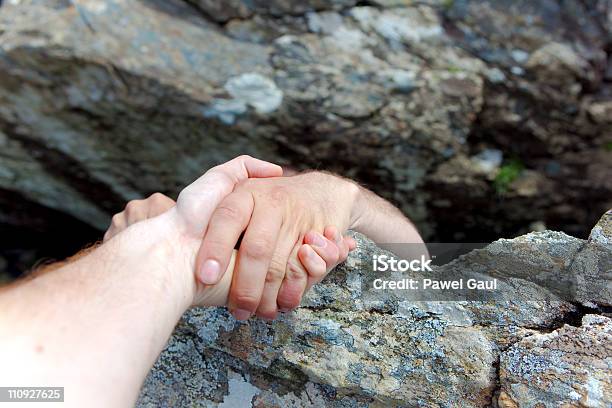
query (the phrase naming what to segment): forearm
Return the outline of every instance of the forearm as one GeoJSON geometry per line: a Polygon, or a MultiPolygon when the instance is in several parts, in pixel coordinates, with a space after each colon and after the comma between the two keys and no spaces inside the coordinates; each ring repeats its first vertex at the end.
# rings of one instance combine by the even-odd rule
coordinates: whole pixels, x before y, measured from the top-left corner
{"type": "MultiPolygon", "coordinates": [[[[141,383],[165,344],[179,318],[193,300],[192,277],[174,274],[163,265],[162,258],[191,262],[172,253],[174,247],[161,244],[173,233],[159,217],[154,219],[135,225],[81,259],[34,278],[0,293],[0,359],[2,366],[0,373],[0,385],[31,386],[64,386],[66,402],[70,405],[130,406],[135,402],[141,383]]],[[[193,243],[193,255],[197,249],[197,243],[193,243]]],[[[184,270],[180,264],[177,269],[184,270]]]]}
{"type": "Polygon", "coordinates": [[[360,186],[354,202],[353,211],[351,217],[351,229],[364,234],[377,243],[407,243],[422,244],[423,241],[418,231],[411,221],[397,208],[387,201],[374,193],[360,186]]]}
{"type": "Polygon", "coordinates": [[[99,246],[101,245],[101,242],[97,242],[87,246],[81,250],[77,253],[63,260],[57,261],[50,263],[46,262],[38,266],[28,273],[24,278],[24,280],[28,280],[61,268],[78,260],[86,256],[95,250],[99,246]]]}

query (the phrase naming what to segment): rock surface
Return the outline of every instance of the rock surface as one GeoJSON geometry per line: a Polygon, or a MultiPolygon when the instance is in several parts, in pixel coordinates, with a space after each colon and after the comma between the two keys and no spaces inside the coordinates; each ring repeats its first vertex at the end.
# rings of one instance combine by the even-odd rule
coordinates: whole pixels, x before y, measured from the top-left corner
{"type": "Polygon", "coordinates": [[[527,232],[533,222],[585,238],[596,217],[612,204],[610,111],[612,90],[610,1],[429,1],[279,0],[270,1],[154,0],[23,0],[2,2],[0,17],[0,229],[26,237],[46,231],[45,243],[58,230],[72,230],[83,244],[107,225],[110,217],[130,200],[157,191],[173,195],[214,164],[245,153],[300,168],[324,168],[353,177],[399,205],[415,221],[426,236],[442,241],[488,242],[496,238],[527,232]]]}
{"type": "Polygon", "coordinates": [[[500,370],[501,391],[499,398],[499,407],[516,407],[530,401],[545,401],[550,406],[577,406],[600,407],[608,406],[612,400],[612,381],[610,364],[612,357],[612,318],[595,315],[587,315],[583,318],[581,327],[566,326],[547,334],[536,334],[524,338],[501,355],[500,370]]]}
{"type": "Polygon", "coordinates": [[[550,232],[532,233],[513,240],[499,240],[483,249],[473,251],[435,270],[458,276],[490,275],[506,280],[500,298],[487,301],[421,301],[390,291],[374,297],[367,289],[379,274],[372,271],[372,256],[385,252],[362,236],[358,236],[358,249],[338,268],[308,294],[300,308],[273,322],[254,319],[246,323],[236,321],[222,308],[192,310],[185,315],[145,383],[138,406],[301,407],[374,407],[403,406],[501,407],[568,406],[608,407],[612,394],[612,322],[603,305],[609,304],[610,275],[610,252],[603,258],[587,249],[594,239],[605,243],[602,249],[611,251],[610,211],[594,229],[588,243],[561,233],[550,232]],[[591,267],[590,276],[598,276],[599,290],[591,292],[608,295],[585,299],[586,291],[571,291],[569,300],[555,295],[555,280],[566,280],[580,257],[591,267]],[[590,302],[590,308],[580,305],[581,300],[590,302]]]}

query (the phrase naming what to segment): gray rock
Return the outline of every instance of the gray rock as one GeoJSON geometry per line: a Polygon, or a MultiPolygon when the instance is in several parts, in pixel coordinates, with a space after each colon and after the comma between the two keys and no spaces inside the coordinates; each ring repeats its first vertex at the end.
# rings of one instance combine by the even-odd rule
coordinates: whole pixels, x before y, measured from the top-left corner
{"type": "Polygon", "coordinates": [[[533,335],[525,338],[510,347],[506,352],[502,353],[500,365],[500,378],[501,386],[497,404],[501,408],[513,408],[539,402],[546,407],[570,406],[607,407],[612,399],[612,372],[609,363],[612,358],[612,318],[596,315],[585,315],[580,327],[565,325],[561,328],[550,333],[533,335]]]}
{"type": "MultiPolygon", "coordinates": [[[[361,235],[356,235],[358,246],[348,260],[308,293],[301,307],[273,322],[253,319],[245,323],[237,321],[223,308],[192,310],[185,315],[144,385],[139,402],[140,407],[177,405],[282,407],[289,406],[335,407],[422,406],[506,407],[529,406],[556,406],[563,402],[586,406],[606,407],[612,392],[610,369],[612,324],[609,318],[597,315],[585,316],[579,328],[565,323],[575,321],[581,312],[574,304],[558,296],[546,286],[554,276],[561,279],[579,257],[601,256],[581,249],[588,243],[561,233],[546,231],[508,240],[497,241],[485,248],[471,252],[446,265],[434,269],[434,275],[447,273],[455,277],[494,276],[505,282],[499,297],[476,301],[453,300],[449,301],[414,300],[393,290],[375,295],[369,289],[372,280],[382,275],[372,270],[372,256],[387,253],[361,235]]],[[[612,236],[606,215],[591,236],[605,242],[612,236]]],[[[600,271],[600,280],[610,280],[600,271]]]]}
{"type": "Polygon", "coordinates": [[[223,22],[235,18],[247,18],[253,16],[254,14],[278,16],[289,15],[299,15],[308,12],[326,10],[340,10],[355,5],[358,0],[252,0],[233,0],[227,1],[205,0],[186,0],[195,6],[209,17],[219,22],[223,22]]]}
{"type": "Polygon", "coordinates": [[[588,306],[594,305],[612,307],[612,210],[604,214],[592,231],[587,241],[573,260],[570,273],[576,280],[576,300],[588,306]]]}
{"type": "Polygon", "coordinates": [[[128,200],[159,191],[175,196],[181,188],[208,168],[243,152],[301,169],[327,169],[353,177],[399,205],[415,221],[426,236],[442,241],[468,240],[482,242],[526,232],[533,221],[584,238],[599,214],[612,205],[611,162],[608,144],[610,82],[605,80],[610,64],[605,52],[610,34],[606,4],[599,0],[592,12],[583,2],[412,1],[396,0],[363,3],[352,0],[113,1],[91,0],[77,2],[25,0],[3,3],[0,18],[0,131],[2,135],[0,190],[7,199],[0,199],[0,213],[15,214],[27,200],[28,218],[44,220],[38,209],[47,207],[101,231],[128,200]],[[500,187],[496,177],[513,163],[499,162],[499,155],[473,159],[474,153],[499,151],[507,162],[517,156],[523,172],[500,187]]]}

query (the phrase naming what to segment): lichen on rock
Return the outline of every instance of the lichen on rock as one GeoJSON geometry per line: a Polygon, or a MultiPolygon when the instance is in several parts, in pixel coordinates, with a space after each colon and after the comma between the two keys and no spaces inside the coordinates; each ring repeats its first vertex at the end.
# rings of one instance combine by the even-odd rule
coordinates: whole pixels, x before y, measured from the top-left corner
{"type": "MultiPolygon", "coordinates": [[[[493,404],[502,407],[560,404],[605,407],[612,391],[610,362],[612,358],[610,318],[603,315],[585,315],[577,327],[587,292],[575,291],[563,294],[577,296],[571,299],[558,296],[548,284],[573,271],[577,259],[610,259],[609,253],[584,252],[590,243],[559,233],[548,231],[506,240],[499,240],[482,249],[475,250],[433,271],[461,276],[486,273],[522,283],[505,287],[502,298],[488,301],[415,301],[393,294],[376,297],[369,296],[365,287],[376,274],[372,269],[372,256],[387,253],[357,233],[358,247],[348,260],[308,293],[301,307],[272,322],[254,319],[245,323],[236,321],[225,309],[196,309],[186,314],[146,382],[139,403],[142,407],[168,404],[221,406],[245,393],[250,396],[251,406],[281,407],[288,406],[338,407],[353,406],[445,406],[484,407],[493,404]],[[528,281],[540,273],[539,279],[528,281]]],[[[593,230],[596,239],[605,241],[610,238],[609,212],[593,230]]],[[[610,287],[609,269],[588,270],[591,277],[597,277],[600,287],[610,287]]],[[[602,310],[610,299],[602,301],[601,291],[591,291],[590,311],[602,310]]]]}
{"type": "Polygon", "coordinates": [[[603,407],[608,406],[612,400],[612,380],[610,364],[612,357],[612,318],[598,315],[585,315],[582,320],[580,328],[567,325],[550,333],[529,336],[516,343],[501,355],[500,370],[500,378],[501,386],[499,399],[501,408],[521,406],[530,401],[543,401],[548,406],[574,406],[603,407]]]}

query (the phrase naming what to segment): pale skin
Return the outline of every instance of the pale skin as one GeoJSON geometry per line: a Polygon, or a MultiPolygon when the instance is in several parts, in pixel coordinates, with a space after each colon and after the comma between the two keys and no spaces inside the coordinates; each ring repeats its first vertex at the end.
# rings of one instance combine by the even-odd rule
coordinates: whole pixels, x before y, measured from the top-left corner
{"type": "MultiPolygon", "coordinates": [[[[349,252],[355,248],[356,243],[350,236],[342,237],[335,226],[327,226],[322,234],[311,230],[305,235],[303,244],[298,252],[298,259],[309,275],[325,275],[332,269],[347,258],[349,252]]],[[[176,202],[170,198],[160,193],[154,193],[146,199],[129,201],[123,211],[114,215],[110,225],[103,238],[104,243],[131,225],[137,222],[157,216],[176,206],[176,202]]],[[[231,261],[225,273],[233,273],[233,268],[237,251],[233,250],[231,261]]],[[[219,305],[224,307],[226,303],[226,296],[219,305]]],[[[230,290],[224,287],[223,292],[230,290]]]]}
{"type": "Polygon", "coordinates": [[[342,233],[348,229],[363,233],[379,243],[411,243],[423,245],[419,253],[428,254],[423,241],[414,225],[393,205],[351,181],[328,173],[314,172],[289,177],[280,177],[263,180],[249,179],[237,185],[233,192],[223,199],[212,215],[197,257],[197,275],[200,282],[213,285],[220,280],[230,261],[233,249],[244,230],[244,235],[238,251],[228,306],[237,319],[244,320],[255,314],[260,317],[274,319],[279,311],[291,310],[298,306],[305,291],[324,278],[325,274],[310,274],[297,263],[292,261],[300,249],[304,234],[312,230],[320,230],[327,225],[336,225],[342,233]]]}
{"type": "MultiPolygon", "coordinates": [[[[0,290],[0,362],[0,384],[14,386],[64,386],[66,391],[65,402],[67,406],[132,406],[136,400],[140,386],[182,314],[192,306],[220,306],[226,304],[233,269],[231,263],[225,276],[217,285],[205,287],[194,279],[195,256],[210,215],[221,199],[231,191],[236,183],[249,177],[279,176],[282,172],[278,166],[247,157],[240,157],[210,171],[182,192],[176,205],[159,215],[149,212],[145,215],[126,211],[126,215],[131,217],[120,233],[82,257],[0,290]]],[[[329,269],[341,259],[339,250],[329,241],[329,245],[305,259],[306,269],[320,261],[329,269]]],[[[136,203],[129,206],[159,211],[155,207],[136,203]]]]}
{"type": "Polygon", "coordinates": [[[0,384],[15,386],[64,386],[67,406],[132,406],[136,400],[139,388],[181,315],[191,306],[219,303],[223,295],[219,288],[228,287],[231,274],[213,290],[197,284],[193,274],[196,252],[209,219],[214,209],[239,181],[252,177],[281,176],[282,170],[277,166],[248,157],[241,157],[212,169],[182,192],[175,207],[159,216],[135,224],[78,260],[3,289],[0,293],[0,346],[0,384]]]}
{"type": "MultiPolygon", "coordinates": [[[[165,344],[181,315],[192,306],[223,305],[227,302],[229,286],[236,284],[232,254],[233,244],[224,249],[219,261],[224,263],[224,273],[219,275],[215,286],[205,285],[194,277],[194,270],[199,270],[198,251],[220,204],[242,186],[253,187],[249,180],[268,177],[274,192],[282,172],[279,166],[242,156],[211,170],[180,193],[176,206],[152,218],[136,221],[81,258],[30,279],[0,289],[0,362],[0,384],[15,386],[63,386],[66,390],[66,404],[70,406],[131,406],[136,400],[141,384],[165,344]]],[[[318,186],[301,184],[302,188],[313,188],[311,198],[304,206],[293,208],[295,215],[302,211],[307,215],[293,216],[298,227],[280,230],[276,243],[287,237],[294,247],[285,268],[291,273],[305,273],[304,281],[307,285],[323,278],[330,265],[322,253],[308,259],[322,258],[326,269],[312,272],[300,254],[308,250],[310,231],[320,231],[319,222],[299,221],[317,219],[311,217],[331,196],[316,193],[318,186]]],[[[322,225],[338,225],[341,232],[347,227],[371,228],[366,210],[380,210],[379,202],[373,207],[370,198],[357,196],[342,196],[342,200],[354,199],[352,206],[345,206],[332,217],[322,217],[322,225]],[[332,222],[349,219],[348,225],[332,222]]],[[[291,182],[287,187],[288,196],[272,194],[279,213],[290,214],[294,200],[287,198],[300,191],[291,189],[291,182]]],[[[257,184],[257,200],[265,200],[265,189],[257,184]]],[[[255,288],[264,288],[270,281],[264,272],[263,283],[257,283],[255,288]]],[[[244,240],[236,259],[244,270],[245,260],[240,258],[244,240]]],[[[261,301],[274,292],[270,291],[263,297],[256,295],[261,301]]],[[[270,301],[276,304],[278,300],[275,295],[270,301]]],[[[347,181],[337,178],[343,186],[347,181]]],[[[209,250],[205,257],[215,254],[209,250]]],[[[338,249],[336,261],[341,258],[338,249]]],[[[335,188],[342,190],[340,183],[335,188]]]]}
{"type": "MultiPolygon", "coordinates": [[[[236,272],[233,276],[228,305],[237,319],[245,320],[254,314],[265,319],[274,319],[279,311],[290,311],[299,306],[302,296],[310,287],[323,279],[330,270],[330,262],[316,259],[315,254],[325,247],[327,239],[334,242],[340,253],[339,261],[343,261],[348,253],[347,246],[354,247],[354,241],[348,237],[343,240],[340,233],[349,229],[363,233],[379,243],[405,243],[418,244],[405,249],[411,253],[399,254],[407,257],[427,255],[427,249],[415,226],[393,205],[370,191],[349,180],[323,172],[312,172],[289,177],[245,180],[237,185],[233,192],[222,201],[213,214],[198,255],[196,272],[199,282],[208,285],[218,283],[231,261],[236,261],[236,272]],[[244,236],[237,255],[234,249],[240,236],[244,231],[244,236]],[[306,270],[305,262],[311,262],[310,270],[306,270]],[[341,232],[335,228],[325,225],[337,225],[341,232]],[[324,236],[316,232],[324,229],[324,236]]],[[[148,199],[153,203],[147,208],[139,208],[136,202],[130,203],[124,212],[115,217],[107,237],[135,219],[155,212],[154,207],[169,208],[175,203],[169,198],[157,193],[148,199]]]]}

